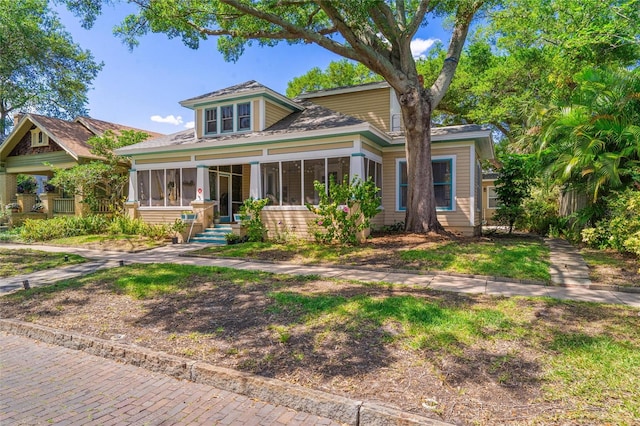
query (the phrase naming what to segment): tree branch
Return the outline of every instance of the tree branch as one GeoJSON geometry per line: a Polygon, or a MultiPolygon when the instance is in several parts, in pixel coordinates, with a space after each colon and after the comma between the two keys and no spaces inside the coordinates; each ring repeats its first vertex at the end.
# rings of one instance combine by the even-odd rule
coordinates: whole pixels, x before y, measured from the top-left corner
{"type": "MultiPolygon", "coordinates": [[[[415,15],[412,21],[410,22],[405,31],[405,36],[412,39],[415,34],[424,20],[425,16],[429,11],[430,0],[421,0],[415,15]]],[[[403,0],[398,0],[399,2],[403,0]]]]}
{"type": "Polygon", "coordinates": [[[467,9],[461,4],[456,13],[456,22],[453,31],[447,54],[440,72],[437,78],[429,90],[429,94],[431,99],[431,107],[435,109],[444,96],[452,80],[459,61],[469,28],[472,19],[475,13],[483,4],[485,0],[479,0],[467,9]]]}

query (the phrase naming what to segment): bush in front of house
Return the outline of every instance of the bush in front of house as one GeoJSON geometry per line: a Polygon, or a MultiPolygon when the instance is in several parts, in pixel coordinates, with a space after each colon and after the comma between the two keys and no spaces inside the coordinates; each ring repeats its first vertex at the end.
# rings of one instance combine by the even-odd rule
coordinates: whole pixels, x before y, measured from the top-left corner
{"type": "Polygon", "coordinates": [[[171,233],[169,225],[154,225],[145,223],[140,220],[118,215],[112,218],[102,215],[58,217],[46,220],[26,219],[20,231],[21,238],[26,241],[46,241],[54,239],[85,235],[108,234],[140,235],[154,239],[167,238],[171,233]]]}
{"type": "Polygon", "coordinates": [[[611,248],[621,252],[628,252],[640,256],[640,191],[629,189],[624,191],[616,192],[606,197],[607,211],[604,218],[597,222],[595,226],[582,230],[582,241],[590,246],[602,249],[607,248],[611,248]]]}
{"type": "Polygon", "coordinates": [[[346,180],[340,184],[336,184],[331,178],[328,192],[323,183],[314,180],[314,187],[320,196],[318,206],[306,204],[307,209],[318,216],[309,225],[310,232],[316,241],[322,243],[330,243],[335,240],[343,244],[358,245],[358,234],[371,226],[371,219],[378,213],[381,202],[379,191],[374,182],[369,177],[365,182],[356,177],[350,182],[346,180]]]}

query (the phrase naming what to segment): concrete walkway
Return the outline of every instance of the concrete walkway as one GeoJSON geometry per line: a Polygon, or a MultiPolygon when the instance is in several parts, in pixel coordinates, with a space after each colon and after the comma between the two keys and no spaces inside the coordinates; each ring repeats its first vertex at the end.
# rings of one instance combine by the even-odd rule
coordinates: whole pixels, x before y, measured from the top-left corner
{"type": "MultiPolygon", "coordinates": [[[[453,275],[433,273],[425,274],[381,269],[323,266],[310,266],[278,262],[278,263],[251,261],[241,259],[189,257],[188,252],[207,246],[194,244],[170,245],[137,253],[107,252],[68,247],[56,247],[41,245],[0,244],[0,248],[28,248],[37,250],[74,253],[96,260],[74,272],[70,269],[63,271],[65,277],[78,276],[102,268],[118,266],[121,261],[125,263],[159,263],[163,262],[193,265],[226,267],[247,270],[257,270],[278,273],[300,275],[314,274],[327,278],[333,278],[402,284],[420,285],[437,290],[466,293],[481,293],[499,296],[542,296],[568,300],[617,304],[640,307],[640,293],[627,293],[610,290],[590,289],[582,278],[572,278],[572,271],[582,273],[581,267],[576,266],[574,254],[569,252],[572,248],[561,243],[550,242],[552,264],[552,275],[556,281],[557,286],[549,286],[537,283],[494,277],[453,275]]],[[[32,287],[51,284],[58,276],[58,269],[29,274],[28,279],[32,287]]],[[[0,279],[0,294],[20,288],[25,277],[19,276],[0,279]]]]}
{"type": "Polygon", "coordinates": [[[561,239],[548,239],[544,241],[550,249],[550,260],[551,264],[550,269],[551,280],[553,284],[569,287],[588,287],[592,284],[589,275],[589,269],[581,254],[568,242],[561,239]]]}

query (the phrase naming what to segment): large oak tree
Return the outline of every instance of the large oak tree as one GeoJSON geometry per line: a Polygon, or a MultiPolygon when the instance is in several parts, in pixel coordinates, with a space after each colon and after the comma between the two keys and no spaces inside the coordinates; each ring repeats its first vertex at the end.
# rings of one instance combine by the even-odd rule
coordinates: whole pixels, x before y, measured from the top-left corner
{"type": "MultiPolygon", "coordinates": [[[[148,32],[166,33],[170,37],[181,37],[184,43],[191,48],[198,48],[200,41],[212,36],[218,37],[218,47],[227,60],[235,60],[242,54],[245,47],[253,42],[263,46],[272,46],[283,41],[291,43],[313,43],[341,56],[361,63],[384,78],[396,92],[404,119],[407,164],[409,179],[405,229],[415,232],[441,231],[442,227],[437,219],[431,162],[431,143],[430,134],[432,113],[445,94],[454,76],[473,16],[491,0],[317,0],[313,1],[257,0],[136,0],[137,13],[127,17],[117,31],[132,46],[138,43],[138,38],[148,32]],[[436,77],[425,85],[421,82],[409,45],[419,29],[425,27],[432,16],[449,17],[452,23],[451,36],[445,60],[436,77]]],[[[94,20],[105,0],[69,0],[71,8],[84,17],[88,26],[94,20]]]]}

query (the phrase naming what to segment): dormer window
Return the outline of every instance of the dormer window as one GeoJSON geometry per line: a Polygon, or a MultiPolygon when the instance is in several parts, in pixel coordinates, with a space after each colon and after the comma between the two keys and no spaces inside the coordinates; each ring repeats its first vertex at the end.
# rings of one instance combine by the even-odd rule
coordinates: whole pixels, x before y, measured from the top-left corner
{"type": "Polygon", "coordinates": [[[33,147],[37,147],[48,146],[49,144],[48,136],[40,130],[39,129],[35,129],[31,131],[31,146],[33,147]]]}
{"type": "Polygon", "coordinates": [[[238,123],[237,125],[238,131],[246,130],[250,130],[251,126],[250,113],[250,103],[243,103],[237,105],[238,117],[238,123]]]}
{"type": "Polygon", "coordinates": [[[205,134],[213,134],[217,133],[217,107],[212,109],[205,109],[205,134]]]}
{"type": "Polygon", "coordinates": [[[230,105],[221,107],[222,132],[233,132],[233,105],[230,105]]]}
{"type": "Polygon", "coordinates": [[[251,102],[226,105],[210,108],[204,110],[204,135],[210,135],[225,133],[242,132],[251,130],[251,102]]]}

